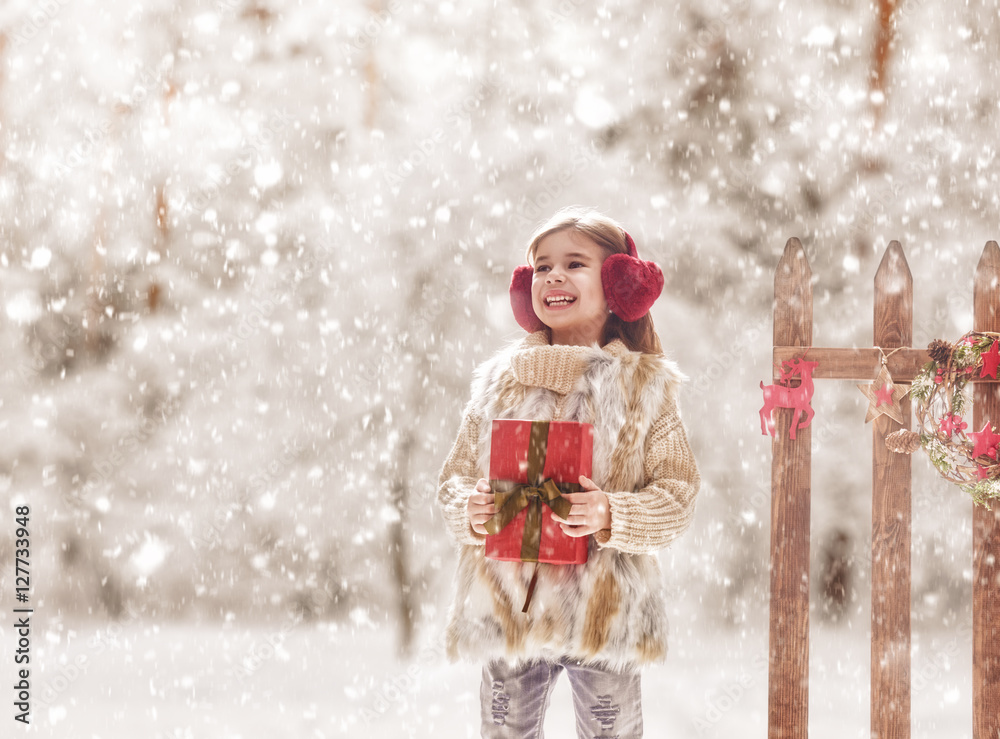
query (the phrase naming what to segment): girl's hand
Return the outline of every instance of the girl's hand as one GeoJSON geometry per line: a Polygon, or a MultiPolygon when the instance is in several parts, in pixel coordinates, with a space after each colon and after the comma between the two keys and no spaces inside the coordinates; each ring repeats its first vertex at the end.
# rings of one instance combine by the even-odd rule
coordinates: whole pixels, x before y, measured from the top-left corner
{"type": "Polygon", "coordinates": [[[469,497],[467,507],[468,515],[473,531],[485,536],[489,534],[484,525],[497,511],[494,504],[495,494],[491,493],[489,483],[486,479],[481,478],[476,485],[476,492],[469,497]]]}
{"type": "Polygon", "coordinates": [[[592,534],[598,531],[611,528],[611,514],[609,502],[606,494],[590,479],[581,475],[579,479],[579,483],[585,491],[576,493],[564,493],[563,496],[573,504],[567,519],[562,519],[553,513],[553,519],[559,522],[564,533],[572,537],[580,537],[592,534]]]}

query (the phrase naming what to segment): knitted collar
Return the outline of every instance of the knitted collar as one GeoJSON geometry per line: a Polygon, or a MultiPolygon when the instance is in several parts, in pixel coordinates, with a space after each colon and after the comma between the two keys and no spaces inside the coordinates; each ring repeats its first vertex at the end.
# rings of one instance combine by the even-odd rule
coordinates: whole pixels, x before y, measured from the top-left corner
{"type": "Polygon", "coordinates": [[[572,390],[577,380],[583,372],[589,358],[605,353],[615,357],[620,357],[630,353],[625,344],[616,338],[603,347],[589,346],[550,345],[545,331],[538,331],[526,337],[512,355],[511,366],[516,380],[522,385],[546,388],[560,394],[566,394],[572,390]]]}

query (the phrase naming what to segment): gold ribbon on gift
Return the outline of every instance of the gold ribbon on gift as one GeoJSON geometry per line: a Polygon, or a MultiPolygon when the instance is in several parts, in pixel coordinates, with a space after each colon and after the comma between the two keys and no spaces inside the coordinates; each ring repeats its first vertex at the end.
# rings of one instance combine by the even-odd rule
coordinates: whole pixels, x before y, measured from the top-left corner
{"type": "Polygon", "coordinates": [[[521,510],[528,509],[522,539],[521,560],[527,562],[537,562],[540,548],[542,521],[542,504],[547,505],[561,518],[565,519],[569,514],[572,504],[566,498],[562,497],[562,493],[579,492],[582,488],[578,483],[555,483],[551,478],[541,479],[546,457],[549,421],[533,421],[531,427],[527,464],[527,483],[515,483],[508,480],[490,480],[490,486],[495,495],[496,513],[484,525],[490,534],[497,534],[511,522],[521,510]]]}

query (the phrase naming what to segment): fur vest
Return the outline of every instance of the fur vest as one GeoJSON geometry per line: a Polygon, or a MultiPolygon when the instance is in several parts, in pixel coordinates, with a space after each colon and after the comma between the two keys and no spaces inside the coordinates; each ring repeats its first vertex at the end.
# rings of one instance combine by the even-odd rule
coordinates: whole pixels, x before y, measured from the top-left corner
{"type": "Polygon", "coordinates": [[[700,479],[675,405],[681,376],[675,365],[661,356],[630,352],[619,340],[602,347],[549,346],[544,332],[537,332],[477,368],[460,435],[442,472],[438,498],[451,534],[460,545],[455,599],[450,612],[446,639],[450,656],[482,661],[501,657],[513,662],[535,658],[565,656],[615,671],[665,658],[668,629],[660,571],[655,552],[689,525],[700,479]],[[527,614],[520,613],[535,564],[485,559],[480,535],[471,530],[465,508],[478,478],[489,478],[490,428],[493,419],[563,420],[590,423],[594,426],[593,481],[609,496],[613,528],[590,537],[588,561],[582,565],[538,565],[538,579],[527,614]]]}

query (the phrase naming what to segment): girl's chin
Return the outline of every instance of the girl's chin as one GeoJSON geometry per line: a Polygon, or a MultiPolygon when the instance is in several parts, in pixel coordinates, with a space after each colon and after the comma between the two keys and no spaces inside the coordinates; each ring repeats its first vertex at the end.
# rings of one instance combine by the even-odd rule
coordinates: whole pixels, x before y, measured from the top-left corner
{"type": "Polygon", "coordinates": [[[545,306],[540,312],[536,307],[535,312],[543,321],[551,320],[558,321],[576,321],[580,320],[581,312],[581,307],[575,302],[565,306],[550,308],[545,306]]]}
{"type": "MultiPolygon", "coordinates": [[[[589,330],[598,323],[595,321],[563,320],[559,320],[550,316],[540,316],[541,322],[551,329],[562,331],[572,331],[576,332],[589,330]]],[[[603,331],[603,322],[599,328],[603,331]]]]}

